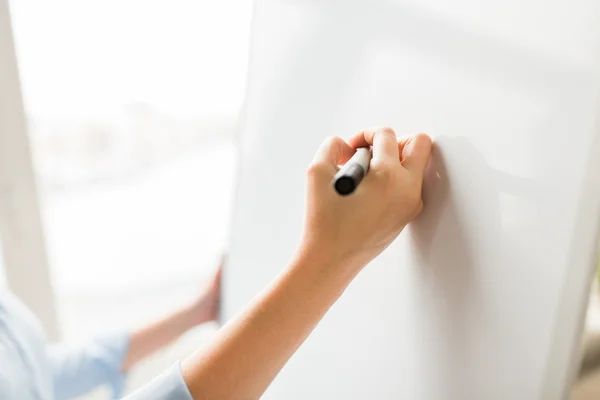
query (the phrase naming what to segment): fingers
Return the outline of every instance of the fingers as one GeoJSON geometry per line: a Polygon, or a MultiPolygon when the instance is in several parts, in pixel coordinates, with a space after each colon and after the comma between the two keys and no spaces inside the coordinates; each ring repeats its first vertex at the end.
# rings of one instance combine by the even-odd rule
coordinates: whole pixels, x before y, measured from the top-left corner
{"type": "Polygon", "coordinates": [[[356,148],[373,146],[373,161],[386,162],[399,160],[404,168],[422,176],[428,163],[432,147],[432,141],[430,137],[423,133],[407,136],[397,141],[395,133],[391,128],[374,128],[361,131],[352,137],[347,144],[341,137],[331,136],[323,142],[315,155],[312,164],[324,168],[328,174],[336,174],[338,165],[343,164],[351,158],[356,148]]]}
{"type": "Polygon", "coordinates": [[[213,277],[213,281],[217,282],[217,283],[221,281],[223,268],[224,267],[220,266],[219,267],[214,276],[213,277]]]}
{"type": "Polygon", "coordinates": [[[398,143],[398,148],[402,165],[405,168],[422,176],[428,163],[430,157],[432,146],[432,141],[430,137],[422,132],[411,136],[403,137],[398,143]]]}
{"type": "Polygon", "coordinates": [[[339,137],[333,136],[328,138],[321,144],[314,157],[312,164],[326,168],[328,172],[335,174],[338,166],[343,164],[349,160],[355,152],[355,149],[339,137]]]}
{"type": "Polygon", "coordinates": [[[399,160],[399,151],[395,132],[389,127],[383,128],[375,128],[361,131],[350,139],[350,145],[354,148],[373,146],[373,161],[395,161],[399,160]]]}

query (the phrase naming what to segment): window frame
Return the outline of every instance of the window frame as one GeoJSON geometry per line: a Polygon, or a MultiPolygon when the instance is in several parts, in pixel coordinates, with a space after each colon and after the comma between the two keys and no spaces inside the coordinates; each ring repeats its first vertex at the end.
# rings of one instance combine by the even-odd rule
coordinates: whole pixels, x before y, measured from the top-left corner
{"type": "Polygon", "coordinates": [[[24,108],[11,22],[8,0],[0,0],[0,198],[0,237],[5,277],[9,288],[18,297],[40,318],[49,340],[58,340],[59,334],[54,294],[52,289],[47,251],[45,244],[41,213],[24,108]]]}

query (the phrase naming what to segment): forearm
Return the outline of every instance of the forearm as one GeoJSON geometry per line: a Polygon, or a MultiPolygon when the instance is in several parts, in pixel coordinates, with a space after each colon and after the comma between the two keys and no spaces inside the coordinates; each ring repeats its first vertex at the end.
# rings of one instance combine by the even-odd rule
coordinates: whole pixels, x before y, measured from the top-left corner
{"type": "Polygon", "coordinates": [[[307,172],[306,218],[301,252],[271,285],[238,316],[221,329],[211,344],[183,362],[181,368],[183,381],[178,373],[176,388],[184,388],[186,399],[189,391],[195,400],[214,399],[258,399],[263,393],[291,356],[302,343],[364,265],[383,251],[398,235],[406,224],[418,215],[422,209],[421,188],[423,175],[431,150],[431,139],[423,134],[407,137],[397,142],[395,134],[390,128],[362,131],[351,139],[352,146],[339,138],[331,137],[322,144],[307,172]],[[351,158],[356,148],[372,146],[373,161],[361,187],[350,196],[339,196],[332,190],[331,182],[339,166],[351,158]]]}
{"type": "Polygon", "coordinates": [[[188,330],[194,327],[197,323],[193,315],[193,309],[189,307],[185,307],[155,322],[136,330],[131,334],[128,351],[125,358],[122,369],[127,370],[142,359],[146,357],[175,340],[188,330]]]}
{"type": "Polygon", "coordinates": [[[211,345],[185,361],[182,365],[184,377],[194,399],[256,399],[260,397],[280,370],[313,329],[326,312],[342,293],[359,269],[344,268],[320,258],[301,255],[295,259],[285,271],[241,314],[222,329],[211,345]]]}

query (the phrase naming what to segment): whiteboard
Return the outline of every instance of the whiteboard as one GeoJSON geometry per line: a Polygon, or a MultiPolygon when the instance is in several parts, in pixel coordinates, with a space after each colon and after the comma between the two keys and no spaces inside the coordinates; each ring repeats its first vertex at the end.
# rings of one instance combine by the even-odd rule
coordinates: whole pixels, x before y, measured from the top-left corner
{"type": "Polygon", "coordinates": [[[385,1],[257,0],[255,9],[247,101],[242,130],[238,185],[228,263],[224,278],[223,318],[231,318],[288,263],[300,239],[304,198],[305,170],[320,142],[331,134],[347,137],[361,128],[389,124],[401,135],[420,130],[431,134],[436,144],[424,187],[425,211],[387,250],[365,268],[269,388],[265,399],[551,400],[564,398],[578,361],[577,344],[594,263],[600,189],[600,147],[597,118],[600,65],[600,3],[596,0],[512,0],[496,1],[454,0],[385,1]]]}

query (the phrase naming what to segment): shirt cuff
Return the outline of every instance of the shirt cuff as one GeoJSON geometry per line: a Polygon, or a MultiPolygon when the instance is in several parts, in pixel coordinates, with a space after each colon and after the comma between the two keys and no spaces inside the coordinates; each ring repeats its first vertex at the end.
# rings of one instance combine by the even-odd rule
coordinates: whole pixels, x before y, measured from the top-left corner
{"type": "Polygon", "coordinates": [[[121,397],[125,387],[127,375],[122,369],[126,356],[129,350],[130,341],[130,337],[129,333],[122,332],[106,336],[98,339],[101,343],[100,346],[106,349],[106,361],[108,369],[113,372],[108,374],[109,378],[108,384],[112,392],[112,398],[117,399],[121,397]]]}
{"type": "Polygon", "coordinates": [[[184,380],[179,363],[176,363],[165,372],[154,379],[146,385],[124,398],[123,400],[193,400],[191,395],[184,380]]]}
{"type": "Polygon", "coordinates": [[[122,371],[123,362],[128,351],[130,338],[129,334],[122,332],[100,336],[89,341],[77,344],[65,345],[64,344],[51,346],[48,352],[49,364],[53,377],[55,399],[69,399],[78,397],[101,385],[105,385],[109,387],[112,393],[112,399],[120,398],[125,384],[125,376],[122,371]]]}

